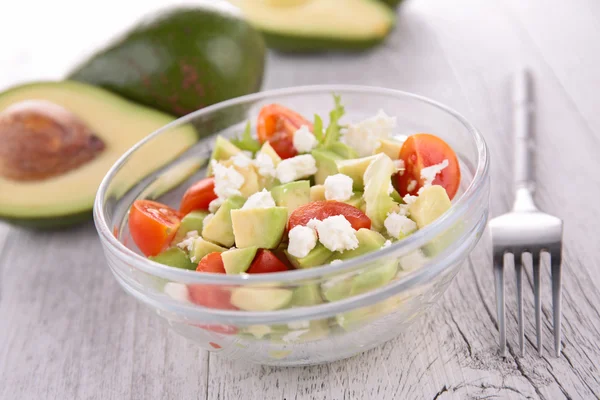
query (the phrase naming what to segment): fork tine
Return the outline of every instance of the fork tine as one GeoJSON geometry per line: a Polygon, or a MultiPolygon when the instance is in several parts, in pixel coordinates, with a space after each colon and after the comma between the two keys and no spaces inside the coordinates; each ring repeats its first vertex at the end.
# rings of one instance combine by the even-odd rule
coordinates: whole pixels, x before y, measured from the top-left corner
{"type": "Polygon", "coordinates": [[[515,270],[516,278],[518,310],[518,319],[519,341],[519,348],[521,358],[524,354],[524,332],[523,309],[523,301],[522,278],[522,273],[523,259],[521,254],[521,257],[515,257],[515,270]]]}
{"type": "Polygon", "coordinates": [[[541,356],[543,351],[542,346],[541,312],[541,259],[538,253],[532,251],[532,261],[533,273],[534,287],[535,309],[536,328],[537,346],[539,355],[541,356]]]}
{"type": "Polygon", "coordinates": [[[506,352],[506,337],[505,314],[504,287],[504,269],[503,264],[504,254],[502,253],[497,254],[495,253],[493,257],[496,296],[497,310],[498,326],[500,337],[500,353],[503,358],[506,352]]]}
{"type": "Polygon", "coordinates": [[[561,251],[559,249],[551,252],[551,270],[553,305],[553,317],[554,339],[555,356],[560,358],[561,352],[561,278],[561,251]]]}

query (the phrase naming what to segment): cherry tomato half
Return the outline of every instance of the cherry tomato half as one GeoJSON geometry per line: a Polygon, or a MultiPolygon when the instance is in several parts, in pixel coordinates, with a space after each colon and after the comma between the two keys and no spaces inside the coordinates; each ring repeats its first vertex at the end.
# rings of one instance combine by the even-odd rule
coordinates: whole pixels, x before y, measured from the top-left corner
{"type": "Polygon", "coordinates": [[[454,197],[459,187],[461,177],[459,163],[456,155],[452,149],[445,141],[438,137],[430,134],[421,133],[409,136],[402,146],[400,151],[399,158],[403,160],[406,168],[402,175],[396,174],[396,188],[401,196],[408,194],[415,195],[425,182],[421,177],[421,169],[441,163],[445,160],[448,160],[448,166],[438,173],[432,184],[436,185],[440,185],[444,187],[450,199],[454,197]],[[416,186],[412,182],[414,181],[418,182],[416,186]]]}
{"type": "Polygon", "coordinates": [[[263,249],[259,249],[250,267],[246,272],[250,274],[263,273],[267,273],[287,271],[288,267],[272,252],[268,250],[263,249]]]}
{"type": "Polygon", "coordinates": [[[133,204],[130,210],[128,224],[131,235],[135,243],[142,252],[147,256],[155,256],[167,247],[176,233],[181,221],[180,215],[177,211],[166,205],[150,200],[136,200],[133,204]]]}
{"type": "Polygon", "coordinates": [[[288,229],[290,230],[297,225],[306,225],[312,219],[323,220],[331,216],[342,215],[347,219],[355,230],[363,228],[371,229],[371,220],[359,209],[351,205],[337,201],[330,200],[319,201],[308,203],[295,209],[290,215],[288,223],[288,229]]]}
{"type": "Polygon", "coordinates": [[[294,111],[278,104],[271,104],[263,107],[260,112],[258,117],[257,132],[258,137],[261,143],[268,141],[277,153],[283,159],[290,158],[298,154],[293,145],[293,135],[302,125],[306,125],[312,132],[313,125],[301,115],[294,111]]]}
{"type": "Polygon", "coordinates": [[[208,210],[210,202],[211,202],[217,198],[217,196],[214,192],[214,177],[208,177],[197,182],[187,189],[182,198],[180,206],[180,212],[185,215],[194,210],[208,210]]]}
{"type": "MultiPolygon", "coordinates": [[[[196,284],[192,284],[188,286],[190,298],[193,303],[210,308],[236,310],[237,308],[230,303],[231,293],[229,289],[216,285],[196,284]]],[[[208,254],[202,258],[197,267],[196,271],[200,272],[217,273],[226,273],[221,255],[218,251],[208,254]]]]}

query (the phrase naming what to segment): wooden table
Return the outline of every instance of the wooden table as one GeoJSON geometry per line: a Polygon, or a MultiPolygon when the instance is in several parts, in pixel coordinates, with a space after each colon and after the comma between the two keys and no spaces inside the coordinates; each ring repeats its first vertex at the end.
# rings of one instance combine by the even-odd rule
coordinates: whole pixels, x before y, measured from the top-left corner
{"type": "MultiPolygon", "coordinates": [[[[596,0],[453,0],[409,0],[401,10],[397,28],[383,47],[358,55],[287,56],[270,54],[265,88],[322,83],[346,83],[374,85],[413,91],[448,104],[469,118],[487,138],[493,162],[492,216],[506,211],[511,203],[510,76],[521,63],[531,65],[537,78],[538,116],[537,200],[541,207],[565,220],[564,285],[564,352],[560,359],[552,358],[551,302],[547,269],[543,279],[544,357],[536,354],[531,277],[526,286],[526,355],[518,358],[514,274],[508,273],[508,355],[503,359],[496,354],[498,336],[488,238],[484,237],[471,259],[433,310],[410,333],[355,358],[326,365],[300,368],[274,368],[230,362],[200,350],[169,331],[118,286],[106,266],[93,223],[55,233],[38,233],[0,225],[0,399],[464,399],[469,398],[588,399],[600,397],[600,249],[598,245],[600,180],[598,157],[600,153],[600,3],[596,0]]],[[[76,59],[103,43],[116,30],[126,26],[142,12],[122,2],[67,3],[56,1],[33,6],[21,1],[3,5],[0,15],[0,84],[2,88],[20,81],[61,77],[76,59]]],[[[161,4],[159,0],[144,3],[144,11],[161,4]]]]}

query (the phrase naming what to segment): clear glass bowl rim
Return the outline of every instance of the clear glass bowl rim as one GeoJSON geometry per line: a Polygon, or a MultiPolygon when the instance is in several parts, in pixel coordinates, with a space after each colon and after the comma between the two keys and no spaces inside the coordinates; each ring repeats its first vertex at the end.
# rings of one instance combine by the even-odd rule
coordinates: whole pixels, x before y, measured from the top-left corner
{"type": "MultiPolygon", "coordinates": [[[[263,91],[227,100],[201,109],[179,118],[152,133],[134,145],[115,162],[102,180],[96,195],[93,214],[96,227],[104,243],[112,252],[116,251],[120,259],[131,263],[144,272],[159,277],[179,282],[221,285],[240,285],[274,283],[292,283],[303,280],[309,280],[353,271],[379,259],[400,252],[407,253],[423,246],[437,235],[449,228],[470,208],[485,185],[489,172],[489,152],[484,139],[477,129],[462,115],[444,104],[423,96],[404,91],[373,86],[357,85],[339,85],[314,85],[290,87],[263,91]],[[470,184],[448,212],[429,225],[404,239],[380,250],[336,264],[307,269],[301,269],[275,273],[231,275],[211,273],[200,274],[195,271],[173,268],[150,260],[130,250],[114,236],[103,211],[103,205],[107,190],[113,178],[132,154],[150,140],[178,126],[205,115],[234,105],[267,99],[274,96],[339,93],[342,97],[343,93],[384,95],[408,98],[434,107],[445,112],[460,122],[471,135],[478,152],[476,171],[470,184]]],[[[423,267],[405,275],[396,283],[406,288],[418,283],[442,271],[451,263],[443,262],[431,271],[433,264],[449,252],[445,252],[428,261],[423,267]]]]}

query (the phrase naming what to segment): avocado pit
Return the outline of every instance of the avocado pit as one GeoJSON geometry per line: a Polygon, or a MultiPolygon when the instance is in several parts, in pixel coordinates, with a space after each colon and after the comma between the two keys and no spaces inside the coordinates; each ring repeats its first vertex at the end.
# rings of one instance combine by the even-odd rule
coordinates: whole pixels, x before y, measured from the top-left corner
{"type": "Polygon", "coordinates": [[[54,177],[76,169],[97,157],[105,148],[104,142],[82,121],[70,111],[61,106],[45,100],[27,100],[11,105],[0,114],[0,176],[15,181],[38,181],[54,177]]]}

